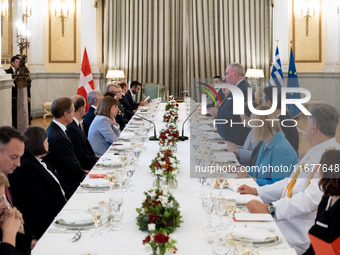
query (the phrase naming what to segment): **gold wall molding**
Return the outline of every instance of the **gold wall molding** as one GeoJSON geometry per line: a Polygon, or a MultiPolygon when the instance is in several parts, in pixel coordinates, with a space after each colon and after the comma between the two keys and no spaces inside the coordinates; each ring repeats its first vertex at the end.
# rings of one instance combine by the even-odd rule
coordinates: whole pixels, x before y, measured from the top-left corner
{"type": "Polygon", "coordinates": [[[49,63],[76,63],[76,0],[63,0],[70,8],[68,17],[65,19],[60,18],[58,15],[55,15],[55,7],[56,3],[61,2],[58,0],[49,0],[49,63]],[[62,36],[62,28],[64,33],[62,36]]]}
{"type": "Polygon", "coordinates": [[[1,13],[1,60],[2,64],[10,64],[11,57],[13,56],[13,29],[12,31],[13,23],[12,4],[12,0],[8,0],[8,9],[7,14],[3,15],[1,13]]]}
{"type": "Polygon", "coordinates": [[[293,42],[293,47],[295,62],[300,63],[318,63],[322,62],[322,5],[321,0],[314,0],[314,4],[316,3],[317,10],[315,12],[315,16],[313,17],[315,11],[311,10],[310,15],[312,18],[302,17],[301,8],[295,5],[301,3],[301,0],[293,0],[292,4],[293,42]],[[308,30],[308,36],[307,33],[307,28],[308,30]]]}

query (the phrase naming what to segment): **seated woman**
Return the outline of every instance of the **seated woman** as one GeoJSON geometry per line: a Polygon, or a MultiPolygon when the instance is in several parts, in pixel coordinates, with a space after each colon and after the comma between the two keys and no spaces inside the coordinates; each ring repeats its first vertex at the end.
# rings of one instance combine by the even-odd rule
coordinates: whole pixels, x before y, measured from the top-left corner
{"type": "Polygon", "coordinates": [[[0,226],[1,224],[0,233],[0,254],[13,255],[17,255],[30,254],[30,246],[31,240],[26,237],[23,233],[23,221],[21,212],[16,208],[8,209],[6,202],[4,198],[5,190],[5,186],[9,186],[8,179],[4,174],[0,173],[0,226]]]}
{"type": "MultiPolygon", "coordinates": [[[[324,250],[319,251],[314,239],[315,237],[327,243],[332,243],[335,239],[339,244],[340,240],[340,200],[340,175],[339,171],[340,161],[340,150],[329,150],[324,153],[320,161],[320,167],[319,171],[320,175],[319,187],[325,193],[319,205],[315,221],[315,225],[313,225],[309,231],[311,241],[311,245],[304,254],[308,255],[311,254],[331,254],[324,250]]],[[[333,254],[337,254],[338,250],[333,254]]]]}
{"type": "Polygon", "coordinates": [[[120,134],[120,128],[115,119],[116,116],[119,110],[118,106],[119,104],[118,100],[113,98],[109,96],[107,96],[102,99],[97,108],[95,112],[96,116],[91,124],[88,134],[88,139],[94,151],[97,156],[102,156],[110,146],[114,142],[116,142],[120,134]]]}
{"type": "MultiPolygon", "coordinates": [[[[227,146],[227,150],[234,153],[239,159],[241,164],[245,165],[249,165],[253,150],[257,145],[259,142],[252,143],[252,139],[253,131],[249,125],[248,125],[251,115],[251,113],[248,107],[247,101],[244,105],[244,115],[240,115],[241,121],[245,122],[246,127],[251,129],[245,141],[243,146],[239,146],[233,143],[228,141],[226,142],[227,146]]],[[[253,104],[254,108],[258,107],[258,105],[255,101],[253,104]]]]}
{"type": "MultiPolygon", "coordinates": [[[[278,121],[267,121],[269,120],[276,119],[275,113],[267,115],[256,115],[252,114],[251,118],[253,127],[252,143],[263,141],[263,142],[259,150],[255,166],[251,167],[252,171],[248,174],[254,178],[259,186],[270,184],[289,176],[292,171],[294,166],[298,163],[298,160],[296,152],[289,142],[288,142],[280,128],[278,121]]],[[[270,108],[265,106],[259,106],[256,110],[266,110],[270,108]]]]}
{"type": "Polygon", "coordinates": [[[9,177],[13,197],[18,208],[23,213],[26,224],[34,236],[38,239],[42,236],[45,231],[53,221],[55,217],[66,203],[69,196],[64,187],[63,181],[51,166],[42,159],[47,155],[48,149],[47,131],[40,127],[30,127],[25,130],[24,134],[27,138],[24,155],[21,158],[21,166],[16,169],[9,177]]]}

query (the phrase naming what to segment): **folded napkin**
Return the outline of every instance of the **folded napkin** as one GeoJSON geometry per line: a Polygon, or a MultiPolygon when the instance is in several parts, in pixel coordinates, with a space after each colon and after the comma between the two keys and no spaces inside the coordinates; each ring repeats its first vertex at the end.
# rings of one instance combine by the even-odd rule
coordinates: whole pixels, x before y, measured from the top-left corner
{"type": "Polygon", "coordinates": [[[265,248],[267,249],[262,249],[259,251],[259,255],[273,255],[271,254],[280,255],[297,255],[296,251],[292,248],[273,248],[275,249],[265,248]]]}
{"type": "Polygon", "coordinates": [[[266,213],[235,213],[235,219],[236,221],[253,222],[271,221],[275,220],[273,218],[270,214],[266,213]]]}
{"type": "Polygon", "coordinates": [[[216,151],[226,150],[227,148],[226,144],[213,143],[211,146],[211,150],[216,151]]]}
{"type": "Polygon", "coordinates": [[[114,157],[112,158],[106,159],[108,158],[102,159],[101,157],[100,161],[99,159],[97,163],[100,164],[104,165],[105,166],[110,166],[115,165],[113,166],[121,165],[121,162],[119,158],[118,157],[114,157]]]}
{"type": "Polygon", "coordinates": [[[82,224],[91,223],[93,222],[92,217],[93,216],[89,213],[83,212],[78,212],[76,213],[63,213],[59,216],[57,218],[58,221],[68,224],[82,224]]]}
{"type": "Polygon", "coordinates": [[[115,149],[119,150],[123,150],[132,149],[133,148],[130,143],[124,142],[121,143],[121,142],[117,143],[113,143],[112,146],[115,149]]]}
{"type": "Polygon", "coordinates": [[[134,133],[130,132],[123,132],[121,133],[119,138],[127,140],[131,139],[134,135],[134,133]]]}
{"type": "Polygon", "coordinates": [[[236,227],[234,230],[234,237],[238,239],[248,239],[257,242],[261,242],[266,241],[266,240],[275,238],[277,236],[276,234],[271,232],[266,229],[262,228],[250,227],[251,228],[240,227],[236,227]]]}
{"type": "Polygon", "coordinates": [[[207,135],[208,135],[208,139],[210,140],[217,139],[221,139],[221,137],[218,133],[214,132],[208,132],[207,135]]]}
{"type": "Polygon", "coordinates": [[[199,130],[208,131],[216,130],[218,128],[207,125],[203,125],[199,127],[199,130]]]}
{"type": "Polygon", "coordinates": [[[250,195],[244,195],[238,194],[240,195],[236,196],[236,202],[239,204],[245,204],[250,201],[253,200],[257,200],[261,201],[262,200],[258,197],[260,196],[250,195]]]}
{"type": "Polygon", "coordinates": [[[92,187],[105,187],[110,186],[110,182],[108,180],[100,178],[96,179],[85,179],[82,184],[82,185],[92,187]]]}

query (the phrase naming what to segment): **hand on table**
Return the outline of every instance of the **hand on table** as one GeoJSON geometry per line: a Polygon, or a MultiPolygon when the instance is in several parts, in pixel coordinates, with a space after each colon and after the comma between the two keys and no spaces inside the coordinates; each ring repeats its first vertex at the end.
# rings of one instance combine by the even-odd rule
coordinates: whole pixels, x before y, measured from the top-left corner
{"type": "Polygon", "coordinates": [[[235,152],[238,147],[233,143],[228,141],[227,140],[226,144],[228,152],[235,152]]]}
{"type": "Polygon", "coordinates": [[[239,186],[237,190],[237,192],[241,194],[245,194],[258,195],[257,189],[255,188],[253,188],[247,185],[243,184],[244,185],[239,186]]]}
{"type": "Polygon", "coordinates": [[[268,204],[263,203],[257,200],[252,200],[247,203],[246,202],[246,206],[250,213],[269,213],[268,210],[268,204]]]}

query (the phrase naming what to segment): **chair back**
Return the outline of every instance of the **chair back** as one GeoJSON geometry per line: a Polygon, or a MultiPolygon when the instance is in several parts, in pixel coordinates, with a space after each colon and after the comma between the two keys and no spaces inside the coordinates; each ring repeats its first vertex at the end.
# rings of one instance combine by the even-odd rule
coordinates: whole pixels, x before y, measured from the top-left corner
{"type": "Polygon", "coordinates": [[[150,99],[154,99],[160,97],[162,97],[163,91],[163,86],[159,85],[155,85],[157,84],[150,82],[146,82],[148,83],[144,83],[142,87],[143,89],[143,93],[144,97],[146,97],[150,96],[150,99]]]}

